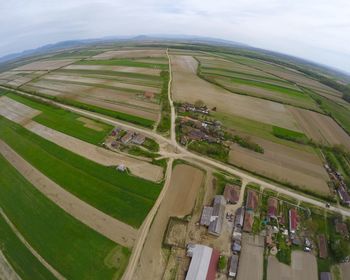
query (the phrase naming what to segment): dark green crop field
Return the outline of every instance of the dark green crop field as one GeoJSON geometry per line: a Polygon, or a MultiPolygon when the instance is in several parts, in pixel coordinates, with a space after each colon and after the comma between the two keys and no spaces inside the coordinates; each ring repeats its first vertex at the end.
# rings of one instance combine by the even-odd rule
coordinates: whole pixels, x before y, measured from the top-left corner
{"type": "Polygon", "coordinates": [[[0,116],[0,138],[10,146],[26,160],[35,167],[62,187],[76,196],[109,215],[131,225],[136,228],[140,226],[142,222],[153,205],[161,189],[162,185],[123,173],[119,173],[112,167],[105,167],[62,148],[51,142],[0,116]]]}
{"type": "MultiPolygon", "coordinates": [[[[48,199],[17,172],[4,158],[0,155],[0,203],[5,213],[30,245],[50,264],[64,276],[68,279],[112,279],[114,275],[120,278],[126,266],[130,254],[129,250],[114,243],[91,229],[72,217],[48,199]],[[119,262],[113,267],[106,263],[106,259],[112,251],[117,252],[119,257],[119,262]]],[[[16,269],[23,269],[30,279],[48,279],[52,278],[26,251],[8,231],[1,231],[1,239],[8,239],[7,244],[12,243],[11,248],[12,262],[17,263],[16,269]]],[[[6,225],[0,222],[0,227],[6,229],[6,225]]]]}

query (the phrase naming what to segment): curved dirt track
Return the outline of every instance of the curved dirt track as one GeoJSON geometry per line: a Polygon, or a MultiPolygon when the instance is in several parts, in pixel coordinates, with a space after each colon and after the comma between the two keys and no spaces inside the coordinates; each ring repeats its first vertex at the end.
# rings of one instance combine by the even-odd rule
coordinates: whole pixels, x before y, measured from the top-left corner
{"type": "Polygon", "coordinates": [[[2,277],[7,280],[21,280],[21,279],[13,268],[7,260],[1,250],[0,251],[0,279],[2,279],[2,277]]]}
{"type": "Polygon", "coordinates": [[[35,187],[48,198],[64,210],[75,218],[98,232],[113,241],[123,246],[132,247],[135,241],[137,233],[137,230],[128,225],[117,220],[93,207],[76,197],[52,181],[39,171],[33,167],[7,145],[7,144],[0,140],[0,152],[4,157],[12,165],[35,187]]]}

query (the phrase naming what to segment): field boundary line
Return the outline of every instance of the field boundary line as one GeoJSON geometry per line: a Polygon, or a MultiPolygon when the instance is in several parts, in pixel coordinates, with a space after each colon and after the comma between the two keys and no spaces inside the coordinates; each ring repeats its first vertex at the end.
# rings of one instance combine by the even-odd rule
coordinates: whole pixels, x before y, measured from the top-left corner
{"type": "Polygon", "coordinates": [[[22,279],[17,273],[10,263],[8,261],[2,251],[0,249],[0,275],[5,277],[5,279],[12,280],[22,280],[22,279]]]}
{"type": "Polygon", "coordinates": [[[13,223],[12,223],[3,210],[1,206],[0,208],[0,214],[13,231],[15,234],[20,240],[35,257],[59,280],[65,280],[67,279],[63,276],[45,260],[35,249],[31,246],[17,229],[13,223]]]}

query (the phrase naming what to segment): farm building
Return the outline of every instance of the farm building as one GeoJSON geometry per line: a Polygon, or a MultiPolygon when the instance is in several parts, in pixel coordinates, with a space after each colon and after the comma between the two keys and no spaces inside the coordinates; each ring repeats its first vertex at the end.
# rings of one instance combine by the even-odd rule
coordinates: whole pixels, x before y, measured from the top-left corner
{"type": "Polygon", "coordinates": [[[140,134],[135,135],[132,139],[132,143],[139,145],[142,145],[144,143],[145,139],[146,139],[144,135],[140,134]]]}
{"type": "Polygon", "coordinates": [[[241,250],[241,241],[235,240],[233,243],[232,247],[232,251],[235,253],[239,253],[241,250]]]}
{"type": "Polygon", "coordinates": [[[323,259],[327,259],[328,255],[327,242],[327,240],[324,234],[320,234],[319,236],[318,234],[318,243],[319,253],[319,257],[323,259]]]}
{"type": "Polygon", "coordinates": [[[271,218],[277,218],[278,204],[278,200],[276,198],[270,197],[269,197],[267,202],[268,206],[268,217],[271,218]]]}
{"type": "Polygon", "coordinates": [[[237,273],[238,266],[238,262],[239,260],[238,255],[232,255],[230,262],[229,275],[231,277],[236,277],[237,273]]]}
{"type": "Polygon", "coordinates": [[[131,131],[129,131],[121,138],[121,142],[124,144],[128,144],[132,139],[134,135],[135,134],[131,131]]]}
{"type": "Polygon", "coordinates": [[[346,190],[343,186],[340,186],[338,189],[338,194],[341,200],[344,204],[350,205],[350,196],[346,190]]]}
{"type": "Polygon", "coordinates": [[[187,250],[187,256],[191,257],[190,265],[185,280],[214,280],[215,278],[216,271],[219,258],[219,252],[207,246],[196,244],[189,244],[187,250]]]}
{"type": "Polygon", "coordinates": [[[255,191],[251,190],[248,190],[247,193],[246,210],[251,210],[255,212],[256,208],[257,210],[258,202],[258,195],[255,191]]]}
{"type": "Polygon", "coordinates": [[[244,213],[245,211],[243,207],[239,207],[241,208],[238,208],[235,215],[234,226],[240,228],[242,228],[244,220],[244,213]]]}
{"type": "Polygon", "coordinates": [[[320,275],[320,280],[332,280],[332,276],[330,272],[321,272],[320,275]]]}
{"type": "Polygon", "coordinates": [[[250,233],[252,230],[252,228],[254,220],[254,215],[252,211],[245,211],[244,222],[243,227],[243,231],[250,233]]]}
{"type": "Polygon", "coordinates": [[[209,223],[208,233],[218,236],[220,235],[224,218],[225,210],[225,200],[223,196],[221,195],[217,195],[214,197],[213,210],[211,220],[210,225],[209,223]]]}
{"type": "Polygon", "coordinates": [[[213,211],[213,207],[205,206],[203,209],[200,221],[200,225],[209,226],[211,219],[213,211]]]}
{"type": "Polygon", "coordinates": [[[225,185],[224,193],[225,194],[223,194],[225,198],[227,203],[235,204],[238,202],[240,193],[240,189],[239,186],[228,184],[225,185]]]}
{"type": "Polygon", "coordinates": [[[241,241],[242,237],[242,232],[241,228],[235,227],[232,234],[232,239],[235,241],[241,241]]]}
{"type": "Polygon", "coordinates": [[[298,225],[298,219],[297,210],[294,208],[293,208],[289,210],[289,229],[291,233],[295,233],[297,229],[298,225]]]}

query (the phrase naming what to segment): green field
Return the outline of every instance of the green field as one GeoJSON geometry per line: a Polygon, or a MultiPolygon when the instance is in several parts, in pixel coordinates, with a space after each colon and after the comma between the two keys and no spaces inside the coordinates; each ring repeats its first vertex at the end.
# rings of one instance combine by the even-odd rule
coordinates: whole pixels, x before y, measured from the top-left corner
{"type": "MultiPolygon", "coordinates": [[[[112,279],[114,275],[119,279],[125,269],[130,254],[129,250],[114,243],[91,229],[72,217],[48,199],[17,172],[4,158],[0,155],[0,201],[2,209],[17,229],[38,253],[67,279],[112,279]],[[106,260],[112,250],[119,251],[119,262],[114,267],[106,260]]],[[[9,248],[13,263],[17,263],[14,268],[24,270],[19,274],[28,273],[28,279],[52,279],[51,275],[44,271],[38,264],[18,242],[14,236],[6,231],[2,231],[0,237],[4,240],[8,239],[6,244],[12,244],[9,248]]],[[[1,228],[7,228],[0,222],[1,228]]]]}
{"type": "MultiPolygon", "coordinates": [[[[30,279],[45,280],[56,279],[41,263],[25,246],[16,235],[11,228],[0,215],[0,236],[1,250],[7,260],[20,277],[24,280],[32,280],[30,279]]],[[[0,155],[0,162],[2,169],[7,170],[8,166],[4,159],[0,155]]],[[[0,182],[5,179],[0,178],[0,182]]]]}
{"type": "Polygon", "coordinates": [[[44,174],[66,190],[100,210],[136,228],[140,226],[146,216],[151,208],[159,193],[162,185],[123,173],[119,173],[112,167],[105,167],[62,148],[51,142],[0,116],[0,138],[10,146],[26,160],[44,174]]]}
{"type": "Polygon", "coordinates": [[[96,145],[101,143],[106,136],[113,128],[112,126],[99,122],[95,122],[101,129],[101,131],[97,131],[84,126],[84,123],[77,119],[81,116],[66,110],[60,108],[53,105],[46,104],[42,102],[38,102],[33,99],[22,96],[12,93],[8,93],[7,96],[13,99],[30,107],[38,110],[42,112],[41,114],[33,118],[33,120],[43,125],[66,134],[96,145]]]}
{"type": "Polygon", "coordinates": [[[85,65],[104,65],[121,66],[138,67],[145,68],[149,68],[167,70],[168,68],[169,67],[165,64],[149,63],[136,61],[132,59],[111,59],[109,60],[83,60],[76,63],[74,64],[85,65]]]}
{"type": "Polygon", "coordinates": [[[274,136],[287,140],[294,141],[294,142],[306,144],[308,141],[308,140],[307,136],[303,133],[294,131],[284,128],[276,126],[273,126],[272,129],[273,130],[272,132],[274,136]]]}

